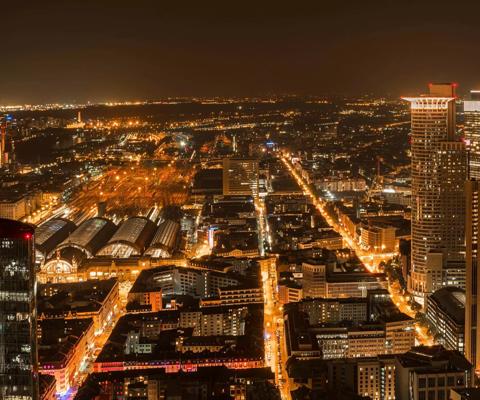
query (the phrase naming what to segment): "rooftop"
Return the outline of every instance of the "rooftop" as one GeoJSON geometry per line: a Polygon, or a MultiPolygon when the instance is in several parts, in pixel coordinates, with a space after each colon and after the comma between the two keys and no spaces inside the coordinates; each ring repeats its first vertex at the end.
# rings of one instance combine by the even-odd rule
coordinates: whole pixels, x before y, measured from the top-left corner
{"type": "Polygon", "coordinates": [[[25,234],[26,235],[31,235],[27,237],[30,238],[34,233],[34,229],[35,229],[33,225],[26,224],[19,221],[1,218],[0,219],[0,237],[13,238],[26,238],[25,234]]]}
{"type": "Polygon", "coordinates": [[[93,318],[87,318],[83,319],[49,319],[38,321],[38,326],[41,333],[41,337],[38,344],[39,352],[38,350],[39,364],[43,365],[51,363],[64,363],[70,356],[73,349],[80,339],[93,324],[93,318]]]}
{"type": "Polygon", "coordinates": [[[398,357],[400,364],[405,368],[428,370],[458,371],[464,371],[473,367],[459,351],[447,350],[442,345],[436,345],[434,346],[418,346],[413,348],[408,352],[398,357]]]}
{"type": "Polygon", "coordinates": [[[465,291],[458,287],[451,286],[447,286],[440,289],[435,292],[428,297],[428,303],[432,301],[436,303],[438,307],[442,310],[459,325],[463,325],[465,321],[465,291]]]}
{"type": "Polygon", "coordinates": [[[54,250],[57,245],[63,241],[76,229],[76,225],[71,221],[61,218],[53,218],[36,227],[35,236],[35,241],[36,249],[43,253],[46,257],[54,250]]]}
{"type": "Polygon", "coordinates": [[[67,247],[71,246],[80,248],[88,253],[92,256],[109,240],[116,230],[116,226],[114,223],[107,219],[96,217],[97,218],[92,218],[85,221],[70,235],[59,245],[59,248],[67,247]]]}
{"type": "Polygon", "coordinates": [[[113,289],[117,283],[117,278],[111,278],[107,280],[91,280],[83,282],[69,283],[59,283],[38,285],[37,306],[39,316],[60,316],[66,313],[76,313],[93,312],[98,311],[109,294],[113,289]]]}

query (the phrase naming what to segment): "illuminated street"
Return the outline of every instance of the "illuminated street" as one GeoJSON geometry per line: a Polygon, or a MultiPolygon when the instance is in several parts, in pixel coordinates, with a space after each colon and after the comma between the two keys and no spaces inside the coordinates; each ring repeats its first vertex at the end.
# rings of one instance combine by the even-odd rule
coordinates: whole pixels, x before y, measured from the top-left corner
{"type": "MultiPolygon", "coordinates": [[[[307,196],[311,198],[315,206],[319,210],[330,226],[332,226],[336,231],[342,235],[344,241],[350,249],[354,250],[357,255],[368,269],[371,273],[378,271],[378,266],[381,261],[385,262],[396,255],[391,253],[369,253],[360,248],[358,244],[350,237],[343,227],[333,221],[326,211],[324,205],[324,201],[316,196],[305,182],[295,170],[293,166],[284,155],[280,155],[285,166],[291,174],[307,196]]],[[[389,281],[388,289],[393,301],[400,311],[415,319],[416,311],[412,310],[408,302],[407,296],[402,295],[389,281]]],[[[428,333],[426,329],[418,324],[415,325],[416,339],[418,343],[430,346],[434,344],[434,340],[428,333]]]]}
{"type": "MultiPolygon", "coordinates": [[[[286,360],[283,324],[283,309],[278,301],[277,286],[277,277],[276,258],[270,257],[269,262],[264,263],[261,271],[262,277],[264,301],[264,327],[265,349],[265,357],[266,363],[272,370],[275,374],[275,381],[281,392],[282,399],[286,400],[290,398],[290,394],[285,367],[286,360]]],[[[264,244],[268,236],[268,223],[266,217],[265,205],[263,199],[257,199],[256,204],[257,219],[261,251],[262,256],[265,253],[264,244]]]]}
{"type": "Polygon", "coordinates": [[[396,255],[395,253],[379,253],[367,252],[360,247],[350,236],[343,227],[334,221],[332,219],[325,209],[325,201],[314,194],[307,183],[303,180],[292,165],[284,155],[280,155],[281,159],[288,170],[295,179],[298,184],[307,196],[311,199],[313,203],[327,222],[336,232],[340,233],[344,241],[350,249],[354,250],[357,255],[364,263],[367,268],[372,272],[377,271],[378,264],[383,261],[386,261],[396,255]]]}
{"type": "Polygon", "coordinates": [[[283,310],[278,301],[276,290],[276,275],[275,260],[273,260],[270,268],[264,268],[262,271],[263,288],[265,301],[264,310],[265,342],[265,354],[267,366],[270,366],[275,373],[276,378],[276,382],[281,391],[282,399],[290,399],[290,394],[286,377],[285,365],[286,359],[284,345],[283,318],[283,310]]]}
{"type": "Polygon", "coordinates": [[[78,389],[93,370],[93,365],[96,358],[107,341],[114,327],[120,318],[125,312],[124,308],[119,303],[117,308],[115,308],[116,312],[112,314],[111,318],[101,331],[96,332],[94,343],[91,343],[88,350],[88,356],[82,361],[82,367],[75,376],[75,383],[63,398],[65,400],[74,399],[78,389]]]}

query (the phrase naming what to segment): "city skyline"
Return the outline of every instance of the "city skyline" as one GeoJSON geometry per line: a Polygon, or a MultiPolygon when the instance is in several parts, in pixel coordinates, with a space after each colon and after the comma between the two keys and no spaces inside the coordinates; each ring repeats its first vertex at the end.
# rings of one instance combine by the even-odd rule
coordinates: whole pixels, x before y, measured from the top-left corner
{"type": "MultiPolygon", "coordinates": [[[[478,224],[478,189],[466,185],[468,165],[473,173],[476,159],[466,154],[476,152],[478,134],[477,100],[457,101],[456,83],[430,83],[428,94],[389,101],[374,97],[301,98],[122,103],[81,107],[54,105],[13,108],[1,117],[0,214],[0,227],[21,221],[29,224],[36,270],[36,320],[38,361],[28,366],[4,347],[5,368],[20,364],[24,370],[38,370],[41,400],[54,400],[55,395],[70,400],[90,400],[120,392],[153,400],[180,392],[188,400],[190,390],[203,390],[211,384],[224,393],[233,373],[248,378],[230,390],[232,400],[250,399],[259,390],[267,400],[293,399],[301,392],[322,393],[329,400],[339,384],[346,400],[368,395],[375,400],[416,400],[404,387],[413,387],[417,397],[434,391],[441,400],[454,391],[468,388],[478,374],[476,293],[478,224]],[[422,371],[425,357],[439,360],[430,365],[428,383],[422,371]],[[310,388],[303,383],[312,377],[322,377],[310,388]],[[352,371],[337,382],[337,369],[352,371]],[[108,378],[113,372],[119,381],[108,378]]],[[[0,237],[0,271],[6,279],[16,272],[24,273],[20,257],[1,258],[11,241],[0,237]]],[[[34,346],[21,347],[21,355],[35,357],[34,346]]]]}
{"type": "Polygon", "coordinates": [[[0,64],[0,400],[165,400],[480,400],[480,110],[479,1],[409,0],[254,2],[120,0],[32,1],[2,6],[3,55],[0,64]]]}

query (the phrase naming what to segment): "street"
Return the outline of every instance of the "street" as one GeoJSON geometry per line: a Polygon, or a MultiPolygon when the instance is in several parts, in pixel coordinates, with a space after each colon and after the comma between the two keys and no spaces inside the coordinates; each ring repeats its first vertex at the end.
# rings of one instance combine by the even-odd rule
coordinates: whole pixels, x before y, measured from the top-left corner
{"type": "MultiPolygon", "coordinates": [[[[370,272],[378,272],[378,266],[382,261],[385,262],[393,258],[397,254],[393,253],[379,253],[367,252],[361,248],[342,226],[333,221],[325,209],[325,201],[315,195],[304,180],[295,170],[291,163],[282,155],[279,156],[288,170],[302,189],[305,195],[311,198],[314,205],[332,228],[341,235],[346,245],[356,253],[359,258],[370,272]]],[[[401,294],[398,289],[393,286],[392,282],[388,282],[388,289],[393,302],[395,303],[399,310],[414,319],[417,312],[410,307],[408,295],[401,294]]],[[[416,323],[415,325],[416,339],[417,344],[429,345],[430,346],[434,344],[434,341],[425,328],[416,323]]]]}

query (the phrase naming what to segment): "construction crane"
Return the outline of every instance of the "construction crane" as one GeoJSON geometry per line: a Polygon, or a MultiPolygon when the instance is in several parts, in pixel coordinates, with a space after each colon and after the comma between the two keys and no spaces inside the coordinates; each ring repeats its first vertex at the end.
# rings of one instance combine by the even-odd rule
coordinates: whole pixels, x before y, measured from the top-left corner
{"type": "Polygon", "coordinates": [[[377,172],[368,191],[368,197],[370,198],[376,194],[377,194],[383,190],[383,185],[384,181],[383,176],[381,173],[381,164],[383,164],[393,169],[394,167],[388,163],[387,164],[382,156],[378,156],[376,157],[377,167],[377,172]]]}

